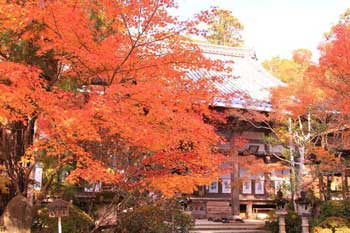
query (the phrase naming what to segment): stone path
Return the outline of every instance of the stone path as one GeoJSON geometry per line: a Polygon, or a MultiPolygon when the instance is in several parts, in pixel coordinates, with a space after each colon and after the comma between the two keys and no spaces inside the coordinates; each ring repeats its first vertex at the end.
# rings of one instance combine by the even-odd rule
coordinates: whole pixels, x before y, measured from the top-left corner
{"type": "Polygon", "coordinates": [[[221,223],[204,220],[196,220],[195,226],[194,226],[190,232],[193,233],[271,233],[268,231],[264,230],[264,223],[263,221],[255,220],[245,220],[245,223],[221,223]]]}

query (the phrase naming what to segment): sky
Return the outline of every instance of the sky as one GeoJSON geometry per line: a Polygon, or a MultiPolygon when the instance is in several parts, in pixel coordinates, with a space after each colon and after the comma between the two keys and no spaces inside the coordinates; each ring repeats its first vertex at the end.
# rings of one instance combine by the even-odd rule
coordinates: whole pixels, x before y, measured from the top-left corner
{"type": "Polygon", "coordinates": [[[179,0],[179,8],[176,13],[182,18],[189,17],[201,10],[210,8],[210,6],[218,6],[225,9],[231,10],[233,14],[242,22],[245,27],[243,34],[245,41],[245,46],[256,50],[257,55],[260,60],[268,59],[274,56],[291,57],[292,51],[299,48],[309,48],[314,54],[314,59],[317,60],[318,56],[318,52],[317,48],[320,42],[323,38],[323,33],[327,32],[337,21],[340,14],[350,7],[350,0],[179,0]]]}

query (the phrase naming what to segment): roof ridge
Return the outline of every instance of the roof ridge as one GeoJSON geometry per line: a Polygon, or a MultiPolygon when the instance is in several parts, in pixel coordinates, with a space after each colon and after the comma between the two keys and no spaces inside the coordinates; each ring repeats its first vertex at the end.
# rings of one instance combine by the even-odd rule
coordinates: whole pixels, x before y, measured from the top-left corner
{"type": "Polygon", "coordinates": [[[201,43],[197,43],[198,47],[199,46],[203,53],[216,54],[221,55],[238,57],[245,58],[251,58],[256,59],[256,54],[255,50],[250,48],[236,47],[227,46],[210,44],[201,43]]]}

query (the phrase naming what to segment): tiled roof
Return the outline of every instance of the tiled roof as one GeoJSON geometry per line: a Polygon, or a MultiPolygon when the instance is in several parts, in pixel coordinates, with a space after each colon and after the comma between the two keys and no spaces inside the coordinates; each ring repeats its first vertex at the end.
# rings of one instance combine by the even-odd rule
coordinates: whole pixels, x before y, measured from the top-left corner
{"type": "Polygon", "coordinates": [[[267,72],[257,59],[254,50],[243,48],[238,48],[206,44],[199,44],[199,47],[202,49],[204,56],[210,59],[233,62],[228,64],[232,69],[232,74],[212,72],[211,71],[203,70],[189,71],[188,76],[193,79],[199,79],[203,77],[214,76],[222,77],[222,81],[218,82],[214,82],[214,85],[222,94],[242,93],[233,98],[228,102],[218,98],[214,104],[214,105],[218,106],[251,109],[267,111],[271,111],[270,96],[270,89],[285,84],[267,72]]]}

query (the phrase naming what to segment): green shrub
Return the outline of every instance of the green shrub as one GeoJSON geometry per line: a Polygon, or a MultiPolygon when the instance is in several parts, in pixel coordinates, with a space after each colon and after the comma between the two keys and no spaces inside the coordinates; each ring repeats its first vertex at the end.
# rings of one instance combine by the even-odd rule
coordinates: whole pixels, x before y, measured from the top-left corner
{"type": "Polygon", "coordinates": [[[350,228],[346,227],[342,227],[335,229],[335,233],[350,233],[350,228]]]}
{"type": "Polygon", "coordinates": [[[349,222],[350,221],[346,219],[341,217],[330,217],[326,219],[317,226],[313,228],[312,232],[315,233],[350,233],[349,222]]]}
{"type": "Polygon", "coordinates": [[[350,230],[346,230],[350,223],[347,219],[350,217],[350,201],[331,200],[331,201],[322,202],[320,205],[320,212],[319,216],[310,219],[310,225],[313,226],[313,232],[317,232],[321,229],[326,232],[326,230],[333,232],[341,232],[342,229],[344,232],[348,232],[350,230]]]}
{"type": "MultiPolygon", "coordinates": [[[[333,200],[320,203],[318,203],[320,208],[320,213],[318,217],[310,217],[310,224],[313,233],[331,233],[338,232],[336,233],[350,232],[350,223],[348,219],[350,218],[350,201],[337,201],[333,200]]],[[[286,218],[286,231],[289,233],[297,233],[301,232],[301,222],[300,218],[296,213],[291,210],[291,206],[288,206],[288,215],[286,218]]],[[[278,233],[278,222],[275,217],[275,220],[266,222],[266,228],[273,233],[278,233]]]]}
{"type": "Polygon", "coordinates": [[[331,201],[323,202],[320,206],[320,218],[324,218],[325,219],[329,217],[349,217],[350,215],[350,201],[337,201],[333,200],[331,201]]]}
{"type": "MultiPolygon", "coordinates": [[[[69,216],[66,217],[62,217],[62,233],[83,233],[88,232],[94,225],[93,219],[83,211],[76,207],[77,206],[70,205],[69,210],[69,216]]],[[[58,218],[50,218],[48,215],[48,207],[43,208],[38,210],[38,215],[35,220],[32,229],[32,233],[52,233],[58,231],[58,218]]]]}
{"type": "MultiPolygon", "coordinates": [[[[287,215],[286,218],[286,231],[289,233],[300,233],[301,231],[301,220],[299,215],[293,211],[289,210],[287,215]]],[[[273,233],[279,233],[279,226],[278,219],[276,219],[274,220],[265,222],[265,228],[272,232],[273,233]]]]}
{"type": "Polygon", "coordinates": [[[341,217],[329,217],[318,225],[319,227],[324,228],[328,228],[332,229],[341,227],[345,227],[349,226],[349,221],[341,217]]]}
{"type": "Polygon", "coordinates": [[[312,233],[333,233],[333,231],[329,229],[324,229],[320,227],[314,227],[312,231],[312,233]]]}
{"type": "Polygon", "coordinates": [[[177,233],[185,233],[189,232],[189,230],[193,223],[193,218],[189,215],[180,211],[179,209],[175,208],[163,208],[162,206],[152,205],[145,205],[134,210],[128,213],[124,213],[123,215],[119,215],[118,226],[115,232],[130,233],[157,233],[172,232],[173,227],[177,233]],[[173,223],[174,221],[174,227],[172,223],[173,223]]]}
{"type": "Polygon", "coordinates": [[[177,231],[177,232],[181,233],[185,233],[189,232],[189,231],[191,227],[194,223],[194,219],[192,216],[192,215],[184,213],[179,213],[175,215],[175,224],[177,231]]]}
{"type": "Polygon", "coordinates": [[[279,233],[279,225],[278,220],[269,220],[271,221],[266,221],[265,224],[265,228],[271,232],[272,233],[279,233]]]}

